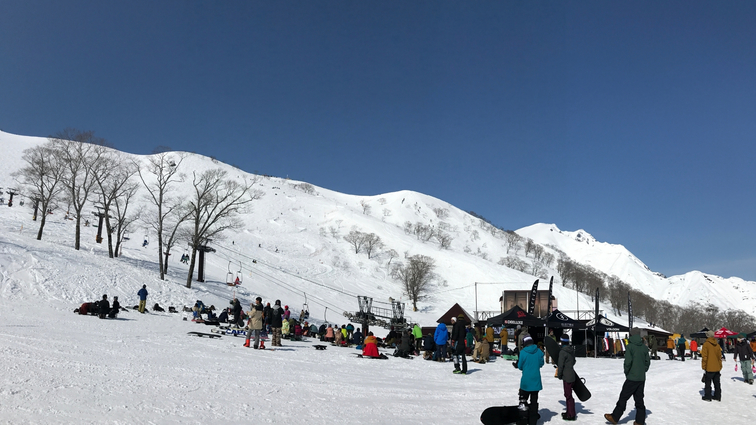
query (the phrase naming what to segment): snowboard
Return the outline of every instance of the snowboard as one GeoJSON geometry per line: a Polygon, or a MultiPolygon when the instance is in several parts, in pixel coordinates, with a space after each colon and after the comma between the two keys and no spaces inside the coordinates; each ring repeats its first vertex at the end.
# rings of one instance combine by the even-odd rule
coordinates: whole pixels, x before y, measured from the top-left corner
{"type": "Polygon", "coordinates": [[[223,336],[221,335],[216,334],[212,334],[197,332],[188,332],[187,334],[192,336],[203,337],[216,338],[220,338],[223,336]]]}
{"type": "MultiPolygon", "coordinates": [[[[578,376],[577,372],[575,372],[576,379],[573,385],[573,391],[579,400],[584,402],[591,398],[591,393],[585,385],[585,381],[578,376]]],[[[558,359],[559,353],[560,348],[557,342],[551,338],[547,337],[544,340],[544,345],[549,352],[549,356],[553,359],[558,359]]]]}
{"type": "Polygon", "coordinates": [[[519,424],[527,425],[529,413],[527,410],[522,411],[518,409],[518,406],[494,406],[484,410],[480,417],[480,421],[485,425],[493,425],[519,424]]]}
{"type": "Polygon", "coordinates": [[[354,353],[358,358],[375,359],[388,359],[389,357],[384,354],[380,353],[379,357],[367,356],[363,356],[363,355],[358,353],[354,353]]]}
{"type": "Polygon", "coordinates": [[[240,336],[245,337],[246,335],[246,331],[242,330],[238,330],[222,329],[214,328],[210,331],[217,334],[222,334],[236,336],[240,336]]]}

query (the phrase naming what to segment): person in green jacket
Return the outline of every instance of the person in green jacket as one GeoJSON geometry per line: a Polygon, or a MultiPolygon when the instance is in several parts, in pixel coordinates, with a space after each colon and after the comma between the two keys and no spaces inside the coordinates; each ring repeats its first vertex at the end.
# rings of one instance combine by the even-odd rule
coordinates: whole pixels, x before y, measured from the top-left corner
{"type": "Polygon", "coordinates": [[[634,398],[636,412],[634,424],[642,425],[645,423],[646,413],[644,401],[644,392],[646,373],[650,366],[650,357],[648,348],[644,344],[638,328],[632,328],[630,331],[629,343],[626,349],[624,361],[624,371],[626,378],[619,396],[619,399],[612,413],[608,413],[604,415],[605,419],[613,424],[617,424],[626,409],[626,404],[631,396],[634,398]]]}
{"type": "Polygon", "coordinates": [[[419,326],[418,324],[414,324],[412,331],[412,334],[414,338],[415,344],[415,355],[419,355],[422,343],[423,333],[422,335],[422,330],[419,326]]]}

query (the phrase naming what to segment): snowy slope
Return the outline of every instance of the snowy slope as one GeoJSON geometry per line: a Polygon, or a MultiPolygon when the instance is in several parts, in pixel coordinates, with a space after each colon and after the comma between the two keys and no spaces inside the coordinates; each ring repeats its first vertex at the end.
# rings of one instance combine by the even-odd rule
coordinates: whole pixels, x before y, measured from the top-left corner
{"type": "MultiPolygon", "coordinates": [[[[94,243],[94,228],[85,228],[80,252],[73,250],[73,224],[58,211],[50,216],[43,240],[37,242],[28,207],[0,207],[0,354],[0,424],[220,424],[233,423],[314,424],[474,424],[486,406],[516,404],[520,372],[505,361],[469,365],[468,376],[452,375],[453,365],[413,359],[368,360],[355,358],[353,349],[330,347],[325,351],[313,350],[313,341],[290,343],[273,352],[242,348],[242,339],[224,335],[220,340],[189,337],[187,331],[207,331],[207,326],[182,320],[183,314],[122,312],[118,320],[103,320],[71,313],[82,302],[117,294],[123,306],[137,304],[136,291],[145,283],[150,293],[148,305],[158,302],[165,307],[190,305],[197,299],[223,307],[234,294],[248,303],[258,293],[267,301],[279,298],[297,310],[307,292],[314,323],[346,321],[338,309],[356,308],[356,301],[346,293],[363,293],[379,299],[400,295],[399,287],[386,276],[385,257],[374,260],[352,252],[342,236],[353,227],[377,233],[396,251],[433,255],[446,285],[440,284],[434,297],[420,304],[421,312],[407,312],[423,325],[433,325],[437,316],[456,300],[471,311],[475,303],[473,282],[508,282],[477,286],[480,309],[494,309],[503,287],[529,287],[534,277],[507,269],[479,255],[503,256],[500,239],[491,236],[466,214],[434,198],[410,192],[400,192],[368,198],[345,195],[318,188],[314,196],[292,188],[296,183],[269,177],[258,186],[267,194],[244,219],[248,227],[215,244],[218,252],[208,256],[207,282],[184,286],[186,267],[177,261],[180,250],[172,257],[167,281],[157,280],[154,243],[141,247],[143,227],[134,231],[119,260],[108,259],[104,245],[94,243]],[[440,250],[437,245],[419,243],[400,229],[404,221],[438,222],[432,208],[448,208],[452,249],[440,250]],[[224,284],[230,265],[235,272],[237,259],[243,263],[244,284],[235,292],[224,284]],[[361,199],[376,205],[371,215],[362,214],[361,199]],[[329,235],[331,225],[341,234],[337,239],[329,235]],[[378,214],[375,208],[390,209],[391,215],[378,214]]],[[[755,394],[727,361],[722,375],[723,402],[702,403],[699,362],[653,361],[645,389],[649,423],[669,425],[680,422],[680,411],[705,423],[751,424],[750,412],[741,407],[751,405],[755,394]]],[[[603,414],[612,409],[624,378],[621,360],[579,358],[575,367],[594,394],[590,401],[576,403],[580,423],[603,424],[603,414]]],[[[553,370],[548,364],[540,371],[544,388],[539,395],[541,423],[559,424],[564,407],[561,382],[553,378],[553,370]]],[[[590,307],[589,299],[557,284],[555,291],[563,310],[590,307]]],[[[219,165],[200,157],[192,158],[191,169],[200,170],[219,165]]],[[[9,138],[20,146],[23,138],[2,136],[0,150],[10,152],[9,138]]],[[[632,423],[632,407],[620,423],[632,423]]],[[[0,178],[6,179],[9,169],[2,169],[0,178]]]]}
{"type": "MultiPolygon", "coordinates": [[[[505,288],[529,288],[536,277],[496,264],[502,257],[517,256],[528,264],[533,261],[522,252],[508,252],[504,236],[490,225],[439,199],[411,191],[402,191],[373,196],[352,196],[317,187],[310,193],[300,190],[300,182],[273,177],[256,176],[200,155],[186,154],[180,170],[191,178],[191,172],[222,167],[233,179],[259,179],[254,188],[264,194],[242,218],[245,229],[212,241],[217,252],[207,256],[206,285],[195,283],[200,288],[224,283],[228,274],[242,271],[244,283],[240,296],[245,300],[258,294],[266,298],[286,296],[293,310],[300,310],[306,299],[311,311],[320,311],[326,319],[339,321],[343,312],[357,310],[356,295],[372,296],[377,306],[391,298],[407,301],[399,284],[389,276],[390,266],[408,255],[422,254],[435,259],[438,278],[430,297],[418,304],[419,312],[412,312],[408,302],[406,314],[416,322],[431,324],[456,301],[469,311],[499,309],[498,299],[505,288]],[[370,258],[364,253],[356,253],[343,237],[353,230],[377,234],[386,246],[370,258]],[[449,249],[442,249],[435,241],[423,242],[403,230],[405,223],[418,223],[443,229],[452,239],[449,249]],[[394,249],[399,256],[392,259],[387,252],[394,249]],[[489,283],[477,286],[477,299],[475,295],[475,282],[489,283]]],[[[554,225],[537,224],[516,231],[545,246],[551,245],[566,253],[574,260],[618,276],[631,285],[655,297],[682,304],[692,300],[714,299],[724,308],[740,308],[756,314],[752,290],[756,284],[733,278],[729,280],[713,277],[695,280],[686,276],[667,279],[653,272],[622,246],[598,242],[586,231],[562,232],[554,225]]],[[[0,187],[16,186],[9,174],[21,165],[22,150],[46,140],[0,132],[0,147],[11,165],[0,170],[0,187]]],[[[132,240],[124,246],[124,259],[137,262],[152,270],[156,268],[156,244],[141,248],[142,237],[155,241],[146,225],[140,223],[131,231],[132,240]]],[[[54,241],[65,247],[72,246],[73,223],[61,219],[59,212],[50,216],[53,223],[45,232],[44,241],[54,241]]],[[[36,230],[27,207],[0,208],[0,217],[9,228],[36,230]]],[[[179,285],[185,281],[186,266],[177,261],[184,249],[180,246],[175,249],[170,265],[173,279],[179,285]]],[[[560,308],[567,311],[585,307],[581,297],[562,287],[566,292],[560,298],[560,308]]],[[[172,193],[189,197],[190,185],[186,183],[175,187],[172,193]]],[[[105,245],[84,245],[96,255],[101,255],[105,245]]],[[[554,277],[560,287],[555,263],[543,272],[554,277]]],[[[96,229],[84,229],[85,242],[90,243],[96,229]]],[[[144,163],[148,157],[125,154],[144,163]]],[[[222,288],[223,299],[233,295],[227,288],[222,288]]]]}
{"type": "Polygon", "coordinates": [[[711,303],[723,309],[740,309],[756,316],[756,282],[746,281],[737,277],[727,278],[694,271],[685,274],[667,278],[650,270],[646,265],[623,246],[596,241],[588,232],[581,230],[569,232],[560,230],[556,225],[539,223],[517,230],[518,234],[532,239],[539,244],[556,246],[575,261],[589,265],[609,275],[615,275],[631,286],[658,299],[666,300],[674,304],[683,306],[691,302],[696,302],[704,304],[711,303]]]}

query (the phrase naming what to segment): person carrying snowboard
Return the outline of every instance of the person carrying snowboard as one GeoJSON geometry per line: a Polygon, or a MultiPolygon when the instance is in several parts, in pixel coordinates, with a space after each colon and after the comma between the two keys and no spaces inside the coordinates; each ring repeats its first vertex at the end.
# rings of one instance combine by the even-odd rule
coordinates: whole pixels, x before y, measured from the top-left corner
{"type": "Polygon", "coordinates": [[[627,401],[631,396],[634,398],[636,410],[634,425],[644,425],[646,416],[646,410],[644,402],[644,393],[646,374],[650,366],[650,357],[648,348],[644,345],[638,328],[632,328],[630,331],[629,343],[626,349],[624,361],[624,371],[626,378],[621,391],[616,405],[612,413],[608,413],[604,415],[605,419],[613,424],[617,424],[625,410],[627,401]]]}
{"type": "Polygon", "coordinates": [[[538,392],[543,389],[541,378],[540,370],[545,363],[543,352],[535,345],[531,336],[525,332],[520,335],[522,342],[522,350],[520,351],[517,365],[518,369],[522,371],[519,393],[519,408],[523,415],[528,417],[527,425],[535,425],[539,417],[538,412],[538,392]]]}
{"type": "Polygon", "coordinates": [[[558,379],[562,380],[567,412],[562,414],[563,420],[570,421],[576,420],[575,402],[573,396],[573,388],[576,378],[574,367],[576,361],[574,347],[570,346],[570,341],[568,335],[563,335],[560,340],[562,345],[557,360],[557,375],[558,379]]]}

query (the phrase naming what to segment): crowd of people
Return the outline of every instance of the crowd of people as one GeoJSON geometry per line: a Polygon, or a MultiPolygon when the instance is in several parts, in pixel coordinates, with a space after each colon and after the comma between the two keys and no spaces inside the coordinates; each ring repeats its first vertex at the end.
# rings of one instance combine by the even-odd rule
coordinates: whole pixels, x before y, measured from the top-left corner
{"type": "MultiPolygon", "coordinates": [[[[558,355],[550,355],[541,342],[536,343],[526,327],[518,327],[514,333],[514,348],[509,350],[509,332],[506,328],[496,329],[492,326],[478,327],[467,322],[465,315],[461,314],[451,319],[451,329],[444,323],[439,323],[434,331],[424,334],[418,324],[390,330],[386,338],[380,339],[370,332],[363,336],[362,329],[351,324],[335,325],[324,323],[319,326],[308,323],[309,313],[304,308],[296,319],[287,305],[282,306],[280,299],[264,305],[262,297],[257,297],[246,313],[236,297],[216,318],[213,306],[207,307],[199,300],[192,309],[195,320],[205,320],[202,316],[246,331],[245,347],[264,350],[267,338],[273,347],[282,347],[282,339],[300,340],[304,337],[312,337],[337,346],[362,348],[363,357],[387,358],[377,348],[393,348],[395,357],[422,356],[425,360],[440,362],[452,361],[454,365],[453,374],[467,375],[467,355],[471,356],[471,361],[484,364],[495,355],[508,355],[517,360],[512,364],[522,373],[519,388],[519,408],[521,422],[535,425],[540,417],[538,413],[538,393],[543,389],[540,370],[546,363],[555,362],[555,377],[563,382],[566,411],[561,415],[565,421],[574,421],[577,417],[573,394],[577,376],[575,372],[576,351],[566,334],[558,338],[551,329],[545,338],[551,338],[559,344],[558,355]]],[[[703,372],[701,381],[704,385],[703,401],[721,401],[722,395],[720,382],[722,365],[727,353],[732,353],[734,362],[738,362],[745,383],[753,385],[754,352],[756,352],[756,337],[750,341],[740,336],[729,341],[715,337],[714,331],[707,331],[703,342],[695,339],[687,340],[682,336],[667,339],[666,352],[671,360],[700,359],[703,372]]],[[[657,352],[663,346],[653,334],[642,337],[639,328],[632,328],[626,338],[604,343],[615,355],[619,353],[624,357],[623,370],[626,378],[622,386],[614,409],[603,417],[614,425],[621,420],[631,396],[634,400],[635,408],[634,424],[644,424],[646,415],[644,396],[646,375],[652,359],[658,359],[657,352]]],[[[102,318],[115,318],[121,309],[116,295],[111,303],[104,294],[102,299],[94,303],[85,303],[76,311],[80,314],[95,314],[102,318]]],[[[145,285],[138,291],[140,313],[144,311],[148,294],[145,285]]]]}

